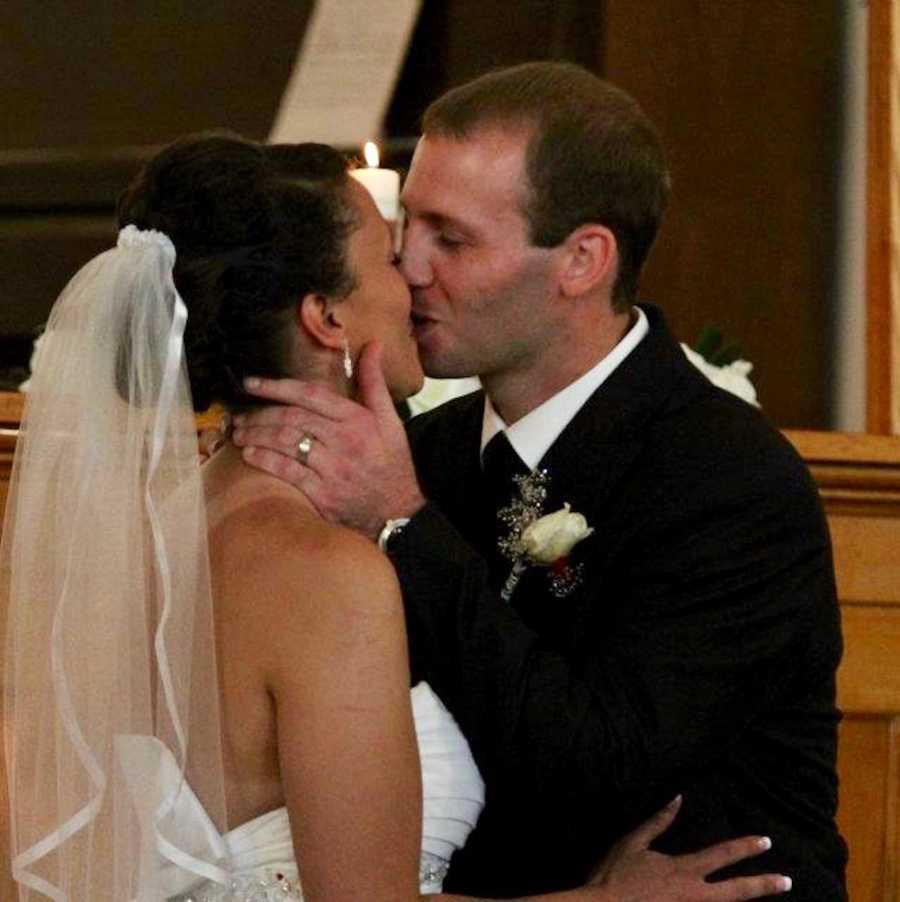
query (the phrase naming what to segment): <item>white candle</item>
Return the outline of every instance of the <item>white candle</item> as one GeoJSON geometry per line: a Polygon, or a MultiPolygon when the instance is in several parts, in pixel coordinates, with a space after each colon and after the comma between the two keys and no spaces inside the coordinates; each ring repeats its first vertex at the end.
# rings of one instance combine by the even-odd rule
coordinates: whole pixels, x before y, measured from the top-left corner
{"type": "Polygon", "coordinates": [[[379,156],[377,146],[372,142],[367,142],[364,151],[368,167],[351,170],[350,174],[368,190],[376,204],[382,216],[391,223],[398,219],[399,207],[400,177],[398,172],[390,169],[379,168],[379,156]]]}

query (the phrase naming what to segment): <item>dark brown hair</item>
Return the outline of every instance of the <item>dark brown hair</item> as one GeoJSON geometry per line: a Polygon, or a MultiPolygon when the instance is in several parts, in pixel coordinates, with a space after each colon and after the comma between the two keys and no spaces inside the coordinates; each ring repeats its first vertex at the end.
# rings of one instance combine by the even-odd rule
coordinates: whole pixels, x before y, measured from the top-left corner
{"type": "Polygon", "coordinates": [[[655,238],[667,200],[669,181],[663,150],[655,128],[631,96],[577,65],[546,61],[525,64],[489,73],[446,93],[425,110],[422,132],[465,139],[481,128],[499,126],[525,129],[529,134],[525,160],[529,184],[523,211],[529,222],[532,242],[541,247],[555,247],[582,224],[602,223],[615,234],[620,262],[612,299],[617,309],[626,309],[636,298],[640,271],[655,238]]]}
{"type": "Polygon", "coordinates": [[[118,201],[118,224],[164,232],[176,247],[175,282],[188,310],[185,349],[195,409],[203,410],[216,400],[235,410],[252,403],[241,387],[243,378],[251,374],[274,377],[288,376],[288,327],[295,304],[308,292],[344,297],[354,288],[354,277],[346,261],[346,239],[357,223],[346,193],[346,162],[338,152],[322,144],[262,145],[225,132],[186,136],[165,148],[145,165],[118,201]]]}

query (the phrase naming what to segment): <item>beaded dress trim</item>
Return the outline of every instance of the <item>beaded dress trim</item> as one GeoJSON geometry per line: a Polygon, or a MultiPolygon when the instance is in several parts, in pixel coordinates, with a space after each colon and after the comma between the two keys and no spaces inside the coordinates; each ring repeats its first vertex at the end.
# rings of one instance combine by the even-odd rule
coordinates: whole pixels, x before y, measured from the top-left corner
{"type": "MultiPolygon", "coordinates": [[[[286,869],[282,871],[268,870],[250,875],[234,877],[227,886],[211,886],[207,884],[193,891],[170,898],[169,902],[303,902],[303,894],[295,871],[286,869]]],[[[421,854],[419,872],[420,890],[422,894],[439,894],[449,868],[449,862],[424,850],[421,854]]]]}

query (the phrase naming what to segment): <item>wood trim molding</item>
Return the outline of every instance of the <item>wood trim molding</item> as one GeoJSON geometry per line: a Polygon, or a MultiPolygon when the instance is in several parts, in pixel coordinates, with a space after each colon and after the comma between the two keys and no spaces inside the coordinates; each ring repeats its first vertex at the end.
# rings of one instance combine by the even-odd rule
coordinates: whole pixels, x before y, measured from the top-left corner
{"type": "MultiPolygon", "coordinates": [[[[854,486],[860,488],[893,489],[900,481],[900,437],[857,433],[824,432],[786,429],[783,433],[810,467],[817,479],[820,489],[827,489],[854,486]]],[[[0,435],[13,432],[21,421],[26,396],[19,392],[0,392],[0,435]]],[[[218,422],[220,414],[214,409],[198,416],[198,426],[205,428],[218,422]]]]}
{"type": "Polygon", "coordinates": [[[870,0],[868,34],[867,169],[866,181],[867,227],[866,269],[867,288],[867,432],[879,434],[900,434],[900,259],[900,132],[900,0],[870,0]]]}
{"type": "Polygon", "coordinates": [[[900,515],[900,438],[894,436],[790,430],[783,433],[808,465],[830,514],[869,514],[900,515]]]}
{"type": "MultiPolygon", "coordinates": [[[[19,392],[0,392],[0,453],[5,448],[4,442],[14,442],[23,413],[26,395],[19,392]]],[[[197,415],[198,429],[204,429],[216,427],[221,423],[222,411],[214,407],[207,411],[197,415]]]]}
{"type": "Polygon", "coordinates": [[[17,392],[0,392],[0,428],[4,425],[11,426],[17,426],[21,420],[24,403],[24,395],[17,392]]]}

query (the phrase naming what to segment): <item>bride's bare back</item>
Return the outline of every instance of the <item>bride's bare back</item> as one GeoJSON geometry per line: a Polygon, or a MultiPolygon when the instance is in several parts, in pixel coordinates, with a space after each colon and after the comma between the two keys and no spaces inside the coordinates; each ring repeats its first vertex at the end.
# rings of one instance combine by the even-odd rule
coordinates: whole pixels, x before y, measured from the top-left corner
{"type": "Polygon", "coordinates": [[[399,590],[391,565],[368,540],[323,521],[297,491],[244,465],[235,449],[228,447],[205,466],[212,579],[224,724],[223,729],[228,820],[232,828],[286,804],[288,809],[297,859],[309,897],[352,898],[357,888],[367,898],[416,899],[420,806],[419,770],[410,708],[406,638],[399,590]]]}

